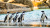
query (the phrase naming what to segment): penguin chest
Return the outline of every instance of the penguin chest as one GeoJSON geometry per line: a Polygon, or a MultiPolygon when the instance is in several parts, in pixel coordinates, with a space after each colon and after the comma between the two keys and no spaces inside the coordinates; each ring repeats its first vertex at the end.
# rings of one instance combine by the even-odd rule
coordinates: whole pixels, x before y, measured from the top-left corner
{"type": "Polygon", "coordinates": [[[45,14],[43,14],[42,19],[43,21],[45,18],[45,14]]]}

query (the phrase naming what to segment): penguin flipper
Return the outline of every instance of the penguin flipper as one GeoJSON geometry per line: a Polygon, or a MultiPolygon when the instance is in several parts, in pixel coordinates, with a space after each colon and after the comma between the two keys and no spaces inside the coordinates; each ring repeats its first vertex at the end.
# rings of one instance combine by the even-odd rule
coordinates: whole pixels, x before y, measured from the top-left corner
{"type": "Polygon", "coordinates": [[[16,18],[17,17],[13,18],[13,21],[16,22],[16,18]]]}
{"type": "Polygon", "coordinates": [[[18,22],[20,22],[20,16],[18,19],[18,22]]]}
{"type": "Polygon", "coordinates": [[[47,16],[46,17],[45,15],[46,19],[48,19],[47,16]]]}

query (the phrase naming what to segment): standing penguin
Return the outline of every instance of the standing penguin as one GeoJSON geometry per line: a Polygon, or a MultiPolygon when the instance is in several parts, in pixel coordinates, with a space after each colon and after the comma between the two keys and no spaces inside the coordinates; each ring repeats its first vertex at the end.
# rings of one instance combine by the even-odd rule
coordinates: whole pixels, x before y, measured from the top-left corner
{"type": "Polygon", "coordinates": [[[20,12],[17,12],[15,17],[13,18],[13,22],[16,22],[17,20],[19,15],[17,14],[20,12]]]}
{"type": "Polygon", "coordinates": [[[9,17],[9,22],[11,22],[11,19],[15,13],[11,13],[13,14],[9,17]]]}
{"type": "Polygon", "coordinates": [[[5,23],[8,17],[10,12],[8,11],[6,16],[5,17],[4,21],[5,23]]]}
{"type": "Polygon", "coordinates": [[[18,19],[18,22],[22,22],[20,21],[24,20],[24,15],[25,11],[24,10],[18,19]]]}
{"type": "Polygon", "coordinates": [[[40,21],[42,22],[43,20],[43,23],[45,18],[48,19],[44,12],[45,11],[41,11],[42,13],[40,21]]]}

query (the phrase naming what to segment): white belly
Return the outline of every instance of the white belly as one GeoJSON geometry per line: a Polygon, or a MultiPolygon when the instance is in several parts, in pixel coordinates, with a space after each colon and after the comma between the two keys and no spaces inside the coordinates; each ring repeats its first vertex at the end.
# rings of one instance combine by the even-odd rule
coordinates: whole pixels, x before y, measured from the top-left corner
{"type": "Polygon", "coordinates": [[[45,15],[44,13],[41,19],[44,20],[45,19],[45,15]]]}

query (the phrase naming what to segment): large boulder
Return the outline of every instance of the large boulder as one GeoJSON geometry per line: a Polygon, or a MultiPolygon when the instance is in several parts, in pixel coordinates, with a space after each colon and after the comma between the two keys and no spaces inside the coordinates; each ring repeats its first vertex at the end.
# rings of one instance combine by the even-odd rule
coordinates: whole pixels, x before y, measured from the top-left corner
{"type": "Polygon", "coordinates": [[[21,3],[25,5],[29,5],[29,7],[32,7],[32,3],[31,0],[15,0],[12,2],[9,3],[21,3]]]}
{"type": "Polygon", "coordinates": [[[0,9],[11,9],[16,8],[20,8],[20,6],[14,5],[10,3],[0,2],[0,9]]]}
{"type": "Polygon", "coordinates": [[[4,0],[2,1],[7,2],[9,0],[4,0]]]}

